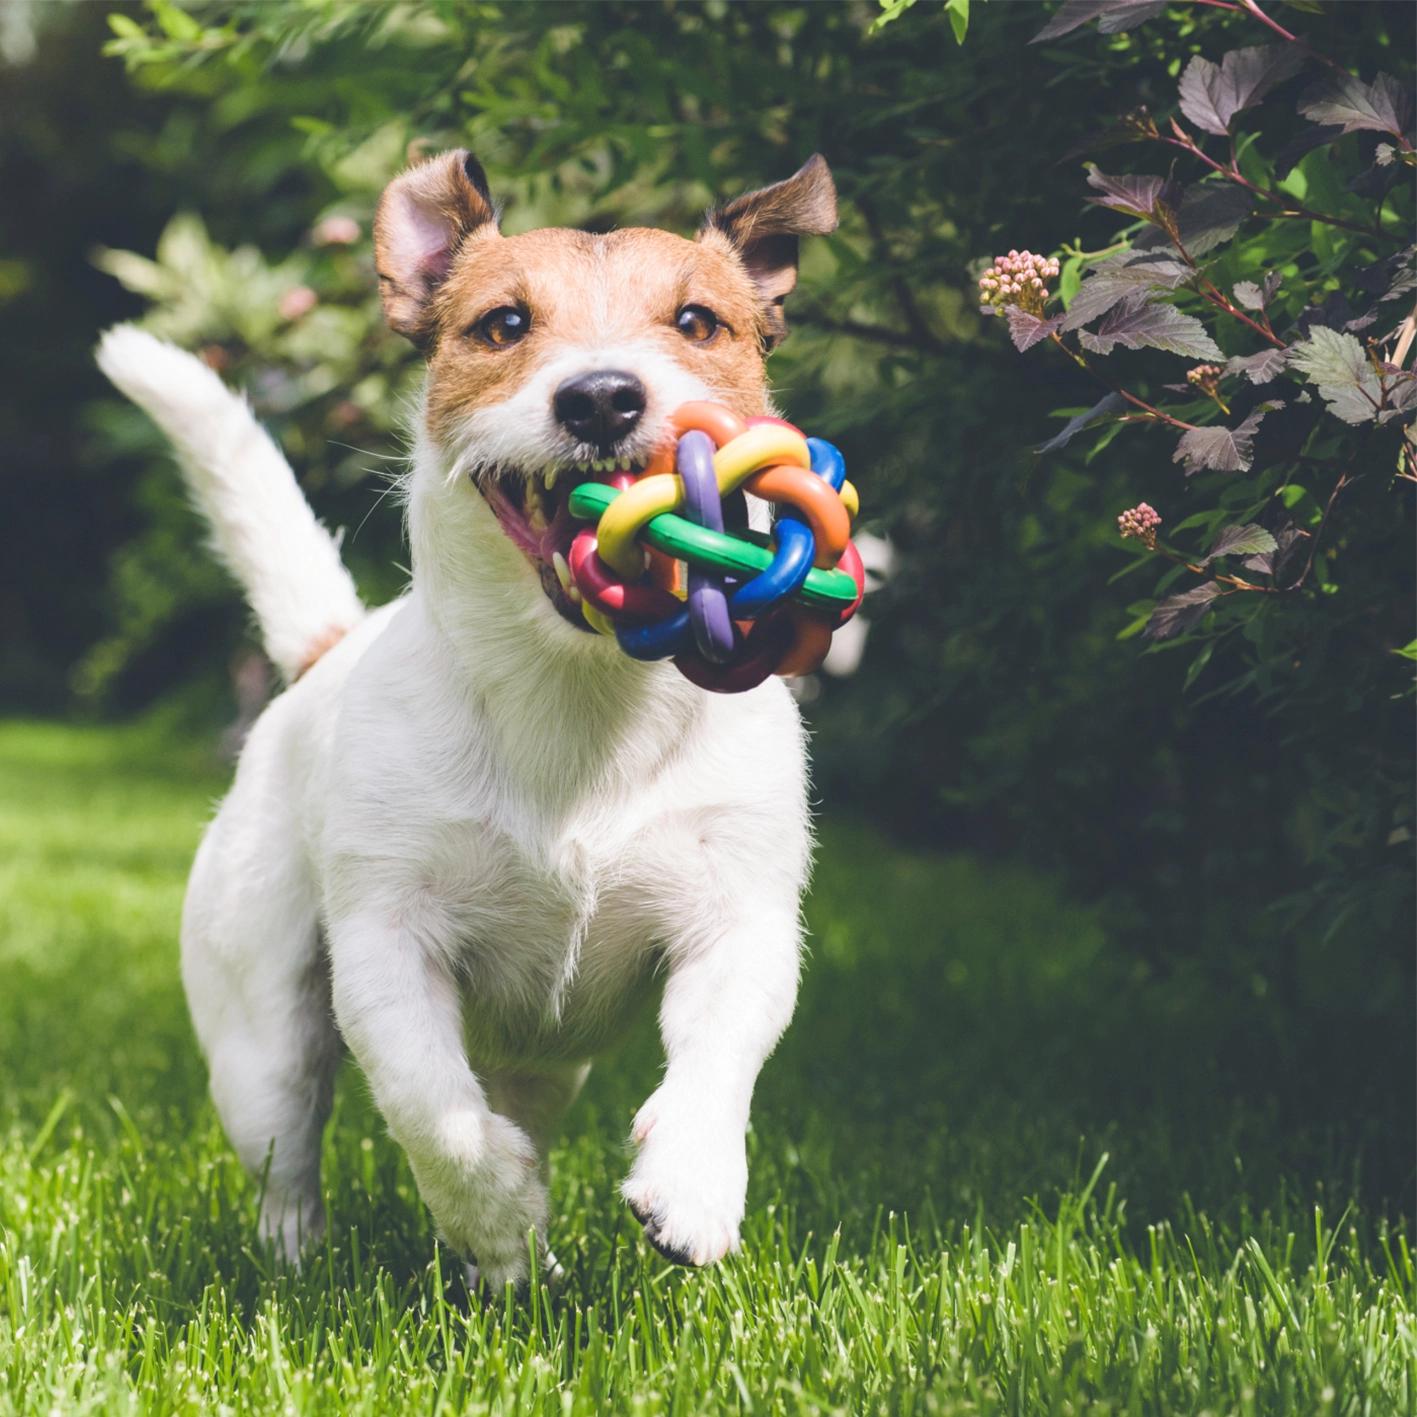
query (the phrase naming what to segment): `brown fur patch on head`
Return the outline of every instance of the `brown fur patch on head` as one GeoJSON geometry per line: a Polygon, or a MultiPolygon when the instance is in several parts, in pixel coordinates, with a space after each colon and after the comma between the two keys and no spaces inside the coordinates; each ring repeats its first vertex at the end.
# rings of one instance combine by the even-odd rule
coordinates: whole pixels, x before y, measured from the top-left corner
{"type": "Polygon", "coordinates": [[[572,347],[612,351],[618,346],[654,347],[692,374],[717,398],[745,416],[765,411],[764,356],[786,333],[782,302],[796,281],[799,236],[828,232],[836,226],[836,194],[826,162],[815,155],[791,178],[738,198],[711,213],[695,241],[653,229],[633,228],[600,234],[550,228],[502,237],[481,167],[469,153],[458,149],[417,164],[391,183],[379,203],[374,226],[376,256],[387,323],[423,349],[430,365],[428,416],[434,434],[449,435],[459,414],[506,399],[538,369],[572,347]],[[494,346],[479,336],[479,321],[500,307],[510,307],[530,319],[523,337],[494,346]],[[690,337],[676,322],[686,306],[700,306],[713,313],[718,325],[709,338],[690,337]]]}
{"type": "Polygon", "coordinates": [[[764,307],[756,289],[730,244],[718,241],[691,241],[666,232],[638,227],[597,234],[565,229],[543,229],[504,238],[489,227],[469,234],[430,306],[431,343],[428,418],[435,435],[450,432],[460,412],[510,396],[537,368],[572,347],[657,346],[744,417],[765,409],[763,353],[766,336],[764,307]],[[503,305],[523,310],[530,316],[529,333],[508,347],[491,347],[476,337],[478,321],[503,305]],[[710,309],[720,322],[713,338],[697,343],[681,334],[675,321],[686,304],[710,309]]]}

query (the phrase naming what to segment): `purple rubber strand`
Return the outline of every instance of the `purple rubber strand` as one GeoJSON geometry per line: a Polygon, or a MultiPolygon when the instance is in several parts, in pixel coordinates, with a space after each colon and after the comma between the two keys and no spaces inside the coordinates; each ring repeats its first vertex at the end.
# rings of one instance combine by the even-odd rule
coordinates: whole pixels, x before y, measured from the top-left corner
{"type": "MultiPolygon", "coordinates": [[[[684,484],[686,518],[706,528],[720,533],[723,529],[722,510],[713,463],[715,446],[711,438],[701,431],[691,430],[680,438],[677,446],[676,469],[684,484]]],[[[735,629],[729,613],[727,597],[709,573],[690,567],[688,579],[690,620],[698,649],[705,659],[720,664],[732,655],[736,643],[735,629]]]]}

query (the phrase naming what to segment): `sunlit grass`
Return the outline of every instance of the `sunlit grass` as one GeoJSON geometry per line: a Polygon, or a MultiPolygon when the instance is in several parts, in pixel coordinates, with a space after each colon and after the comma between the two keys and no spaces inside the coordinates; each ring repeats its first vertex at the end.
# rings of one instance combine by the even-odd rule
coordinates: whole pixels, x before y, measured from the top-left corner
{"type": "Polygon", "coordinates": [[[670,1412],[1412,1412],[1417,1409],[1413,1263],[1404,1222],[1412,1079],[1379,1080],[1371,1096],[1320,1090],[1336,1059],[1296,1073],[1244,998],[1220,999],[1116,955],[1096,914],[1062,902],[1047,881],[1016,870],[899,850],[864,829],[828,822],[811,912],[813,953],[798,1020],[764,1075],[755,1110],[750,1213],[740,1257],[702,1275],[669,1269],[644,1247],[614,1190],[627,1162],[622,1137],[658,1066],[651,1020],[598,1070],[555,1158],[553,1242],[569,1273],[563,1289],[482,1309],[468,1304],[449,1256],[438,1252],[405,1168],[352,1073],[343,1078],[325,1158],[331,1238],[299,1276],[277,1271],[253,1243],[254,1189],[234,1164],[212,1115],[176,977],[175,930],[186,864],[223,774],[196,749],[152,732],[0,727],[0,1408],[24,1411],[670,1412]]]}

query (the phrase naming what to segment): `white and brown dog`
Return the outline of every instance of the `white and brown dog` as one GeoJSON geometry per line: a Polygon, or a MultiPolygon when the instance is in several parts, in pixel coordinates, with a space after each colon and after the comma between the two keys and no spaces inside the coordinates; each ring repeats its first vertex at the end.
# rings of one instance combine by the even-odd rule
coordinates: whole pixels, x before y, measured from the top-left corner
{"type": "Polygon", "coordinates": [[[596,1053],[616,1037],[662,973],[663,1079],[632,1122],[637,1156],[621,1190],[656,1248],[678,1261],[707,1265],[737,1247],[746,1189],[745,1130],[756,1076],[793,1012],[799,969],[799,906],[811,851],[804,736],[793,701],[780,679],[735,697],[703,693],[665,664],[638,663],[584,626],[557,573],[570,539],[567,490],[594,470],[642,468],[669,433],[668,415],[687,399],[718,399],[744,416],[769,412],[763,357],[784,332],[781,303],[795,283],[799,235],[832,231],[837,203],[827,164],[815,156],[794,177],[716,209],[693,241],[655,230],[500,232],[481,166],[461,150],[421,163],[392,182],[379,204],[374,236],[387,323],[422,349],[429,369],[406,488],[413,584],[403,599],[368,614],[284,459],[242,403],[201,362],[129,326],[107,333],[99,364],[170,436],[221,556],[245,588],[270,655],[291,683],[254,725],[233,783],[196,855],[182,921],[182,976],[222,1122],[245,1165],[266,1175],[262,1231],[292,1256],[322,1230],[319,1150],[342,1039],[357,1060],[443,1237],[494,1286],[527,1275],[530,1232],[547,1233],[547,1146],[596,1053]]]}

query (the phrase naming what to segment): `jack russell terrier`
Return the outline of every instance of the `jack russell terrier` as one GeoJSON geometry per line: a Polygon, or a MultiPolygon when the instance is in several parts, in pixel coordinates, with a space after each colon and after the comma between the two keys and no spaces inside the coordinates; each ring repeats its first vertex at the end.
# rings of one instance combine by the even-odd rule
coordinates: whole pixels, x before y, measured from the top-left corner
{"type": "Polygon", "coordinates": [[[675,1262],[708,1265],[738,1247],[747,1178],[745,1134],[755,1077],[793,1014],[799,971],[799,904],[812,854],[804,733],[787,686],[775,678],[740,696],[705,694],[665,663],[639,663],[587,628],[557,573],[575,528],[565,512],[569,489],[596,473],[640,470],[671,435],[669,414],[687,400],[716,399],[742,416],[771,413],[763,359],[785,333],[781,304],[795,283],[799,237],[835,229],[835,186],[820,155],[790,178],[713,210],[693,241],[659,230],[501,232],[480,164],[456,150],[406,170],[381,196],[373,232],[386,319],[428,362],[405,488],[413,581],[402,599],[368,613],[278,449],[242,402],[200,361],[128,325],[107,332],[97,355],[102,368],[170,437],[220,556],[244,588],[270,656],[290,684],[257,721],[192,867],[181,927],[182,977],[220,1118],[245,1167],[265,1176],[261,1233],[293,1259],[324,1227],[318,1159],[342,1042],[355,1057],[443,1238],[492,1287],[528,1276],[530,1231],[547,1259],[548,1147],[594,1056],[619,1034],[662,975],[663,1079],[632,1121],[636,1156],[621,1192],[655,1247],[675,1262]]]}

